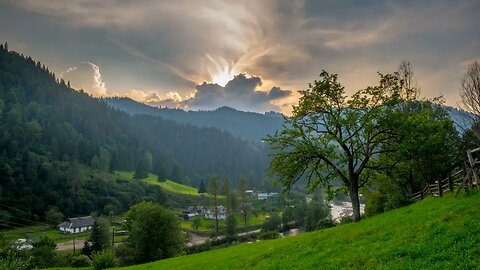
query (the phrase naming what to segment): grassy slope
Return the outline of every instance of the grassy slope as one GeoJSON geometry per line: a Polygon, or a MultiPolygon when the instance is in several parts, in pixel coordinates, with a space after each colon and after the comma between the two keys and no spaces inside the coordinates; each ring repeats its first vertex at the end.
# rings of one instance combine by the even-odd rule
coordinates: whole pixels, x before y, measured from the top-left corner
{"type": "Polygon", "coordinates": [[[478,255],[480,251],[480,192],[472,196],[457,198],[451,195],[443,199],[431,198],[417,204],[367,219],[357,224],[349,224],[329,229],[278,240],[265,241],[254,244],[243,244],[234,247],[160,261],[148,264],[135,266],[127,269],[235,269],[239,268],[260,269],[368,269],[376,268],[383,269],[475,269],[480,267],[480,260],[478,255]]]}
{"type": "MultiPolygon", "coordinates": [[[[200,195],[197,190],[193,187],[177,183],[170,180],[165,180],[167,181],[161,182],[157,181],[157,176],[153,174],[149,173],[149,174],[148,178],[144,179],[143,181],[153,185],[157,185],[161,186],[165,190],[177,193],[189,195],[200,195]]],[[[123,179],[130,180],[133,178],[133,172],[130,172],[123,171],[119,172],[115,172],[115,175],[123,179]]]]}
{"type": "Polygon", "coordinates": [[[468,196],[460,195],[456,198],[452,194],[444,198],[431,198],[402,209],[398,209],[355,223],[287,238],[250,244],[241,244],[233,247],[159,261],[147,264],[121,268],[125,270],[152,269],[266,269],[476,269],[480,268],[480,259],[478,255],[480,251],[480,193],[468,196]]]}

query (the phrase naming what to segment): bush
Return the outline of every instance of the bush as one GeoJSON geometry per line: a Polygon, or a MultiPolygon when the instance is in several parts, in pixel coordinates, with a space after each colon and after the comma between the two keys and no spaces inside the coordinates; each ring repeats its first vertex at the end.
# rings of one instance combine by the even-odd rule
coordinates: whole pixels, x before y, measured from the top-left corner
{"type": "Polygon", "coordinates": [[[71,266],[74,267],[85,267],[90,265],[90,259],[85,255],[80,255],[72,257],[71,262],[71,266]]]}
{"type": "Polygon", "coordinates": [[[338,224],[343,224],[352,223],[353,221],[352,217],[348,215],[342,214],[339,219],[338,224]]]}
{"type": "Polygon", "coordinates": [[[0,258],[0,269],[5,270],[28,270],[32,268],[29,261],[25,259],[16,257],[12,257],[10,258],[0,258]]]}
{"type": "Polygon", "coordinates": [[[30,252],[31,257],[33,265],[39,268],[47,268],[53,266],[56,260],[56,253],[55,251],[56,247],[56,243],[50,238],[45,236],[40,238],[38,241],[33,243],[33,247],[30,252]]]}
{"type": "Polygon", "coordinates": [[[101,252],[99,252],[93,253],[92,258],[92,267],[96,270],[100,270],[108,268],[117,266],[117,262],[114,250],[112,249],[108,249],[101,252]]]}
{"type": "Polygon", "coordinates": [[[280,237],[280,235],[278,231],[264,231],[266,232],[261,232],[259,235],[259,239],[264,240],[275,239],[280,237]]]}
{"type": "Polygon", "coordinates": [[[262,232],[274,231],[278,232],[280,230],[282,221],[281,219],[277,213],[274,213],[263,223],[262,228],[262,232]]]}

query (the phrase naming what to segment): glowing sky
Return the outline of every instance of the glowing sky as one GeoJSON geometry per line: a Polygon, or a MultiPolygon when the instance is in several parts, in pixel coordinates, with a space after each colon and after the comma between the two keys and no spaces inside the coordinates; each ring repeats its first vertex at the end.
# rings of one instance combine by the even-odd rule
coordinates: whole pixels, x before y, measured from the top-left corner
{"type": "Polygon", "coordinates": [[[322,69],[337,74],[349,93],[377,82],[376,72],[392,72],[404,58],[411,62],[424,96],[430,97],[444,95],[449,105],[456,105],[459,101],[458,92],[461,79],[469,63],[480,59],[480,1],[382,1],[248,0],[244,1],[196,0],[182,0],[170,1],[148,0],[129,1],[125,0],[0,0],[0,42],[8,42],[10,48],[31,56],[45,64],[75,87],[83,89],[95,96],[127,96],[153,105],[174,106],[191,109],[212,109],[224,105],[240,109],[260,112],[272,110],[288,112],[297,98],[296,90],[303,89],[318,76],[322,69]]]}

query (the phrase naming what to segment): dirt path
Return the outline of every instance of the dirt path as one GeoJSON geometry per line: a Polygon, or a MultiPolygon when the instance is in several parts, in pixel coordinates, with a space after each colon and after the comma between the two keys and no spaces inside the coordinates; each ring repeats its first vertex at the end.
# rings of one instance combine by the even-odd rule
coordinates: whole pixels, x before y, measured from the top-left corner
{"type": "MultiPolygon", "coordinates": [[[[73,241],[74,240],[62,243],[58,243],[56,249],[56,250],[60,251],[69,250],[73,250],[73,241]]],[[[76,239],[75,242],[75,248],[76,250],[80,250],[83,248],[85,240],[83,239],[76,239]]]]}

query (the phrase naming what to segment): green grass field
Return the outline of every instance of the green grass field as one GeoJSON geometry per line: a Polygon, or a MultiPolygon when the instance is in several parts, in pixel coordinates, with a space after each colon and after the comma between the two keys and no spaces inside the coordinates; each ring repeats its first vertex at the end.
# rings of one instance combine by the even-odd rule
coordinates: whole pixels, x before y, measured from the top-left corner
{"type": "MultiPolygon", "coordinates": [[[[196,188],[189,186],[177,183],[170,180],[165,180],[167,181],[161,182],[157,181],[157,176],[153,174],[149,173],[149,174],[148,178],[142,180],[150,184],[154,185],[158,185],[162,187],[164,189],[168,191],[182,194],[199,196],[200,195],[197,190],[196,188]]],[[[121,178],[122,179],[129,180],[133,179],[134,172],[120,171],[115,172],[116,176],[121,178]]]]}

